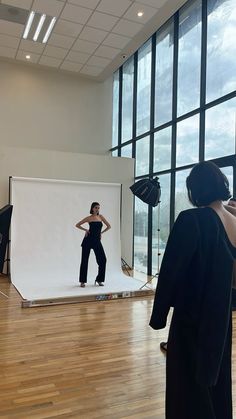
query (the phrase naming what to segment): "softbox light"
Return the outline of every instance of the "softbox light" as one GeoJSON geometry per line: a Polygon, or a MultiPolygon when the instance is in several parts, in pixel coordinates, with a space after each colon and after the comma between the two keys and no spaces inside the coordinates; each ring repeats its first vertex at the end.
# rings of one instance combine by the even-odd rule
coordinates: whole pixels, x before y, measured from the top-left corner
{"type": "Polygon", "coordinates": [[[153,207],[157,206],[160,201],[161,193],[161,189],[160,184],[158,180],[158,177],[157,177],[153,179],[142,179],[133,184],[130,188],[134,195],[136,196],[144,202],[152,206],[153,207]]]}
{"type": "Polygon", "coordinates": [[[12,211],[12,205],[7,205],[1,209],[0,210],[0,273],[2,273],[5,259],[6,249],[9,239],[9,231],[11,219],[12,211]]]}

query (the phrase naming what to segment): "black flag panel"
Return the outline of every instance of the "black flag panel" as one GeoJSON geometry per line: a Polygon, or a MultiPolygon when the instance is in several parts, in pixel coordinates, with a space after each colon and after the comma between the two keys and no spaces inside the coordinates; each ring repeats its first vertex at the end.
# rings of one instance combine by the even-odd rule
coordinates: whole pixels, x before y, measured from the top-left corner
{"type": "Polygon", "coordinates": [[[12,211],[12,205],[7,205],[1,209],[0,210],[0,273],[2,273],[5,259],[6,249],[9,239],[9,231],[11,219],[12,211]]]}

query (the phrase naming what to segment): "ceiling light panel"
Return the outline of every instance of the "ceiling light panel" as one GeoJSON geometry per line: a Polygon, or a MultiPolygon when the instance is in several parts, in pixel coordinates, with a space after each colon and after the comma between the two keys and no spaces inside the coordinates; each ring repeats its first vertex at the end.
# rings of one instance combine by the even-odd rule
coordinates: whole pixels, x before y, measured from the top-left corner
{"type": "Polygon", "coordinates": [[[47,56],[42,56],[40,59],[39,64],[44,65],[51,67],[55,67],[58,68],[62,62],[62,60],[55,58],[47,56]]]}
{"type": "Polygon", "coordinates": [[[118,18],[113,16],[98,12],[94,12],[87,24],[89,26],[95,28],[101,29],[106,31],[110,31],[118,21],[118,18]]]}
{"type": "Polygon", "coordinates": [[[87,7],[85,8],[95,9],[98,4],[100,0],[68,0],[68,3],[71,3],[78,6],[82,6],[87,7]]]}
{"type": "Polygon", "coordinates": [[[14,58],[17,50],[12,48],[1,46],[0,47],[0,55],[1,57],[14,58]]]}
{"type": "Polygon", "coordinates": [[[68,61],[64,61],[60,67],[61,69],[74,72],[78,72],[83,66],[83,64],[76,63],[68,61]]]}
{"type": "Polygon", "coordinates": [[[3,46],[13,48],[18,48],[19,42],[20,42],[19,38],[18,38],[3,34],[0,34],[0,45],[3,46]]]}
{"type": "Polygon", "coordinates": [[[25,9],[13,7],[6,4],[0,4],[0,20],[11,22],[23,25],[25,25],[28,15],[28,10],[23,10],[25,9]]]}
{"type": "Polygon", "coordinates": [[[97,11],[103,12],[109,14],[120,17],[123,15],[132,4],[133,3],[129,0],[119,0],[115,2],[116,1],[106,0],[101,0],[101,1],[97,8],[97,11]]]}
{"type": "Polygon", "coordinates": [[[16,7],[24,9],[30,9],[32,4],[32,0],[2,0],[2,4],[6,4],[10,6],[16,7]]]}
{"type": "Polygon", "coordinates": [[[133,3],[132,5],[124,15],[123,18],[126,19],[136,22],[140,22],[141,19],[142,23],[146,23],[157,13],[157,9],[154,8],[149,6],[137,3],[133,3]],[[142,18],[138,17],[138,13],[142,10],[143,14],[142,18]]]}
{"type": "Polygon", "coordinates": [[[31,11],[28,18],[23,35],[24,39],[36,41],[40,43],[46,43],[49,37],[56,22],[56,17],[48,16],[45,14],[38,13],[33,11],[31,11]]]}
{"type": "Polygon", "coordinates": [[[32,53],[40,54],[43,52],[44,46],[43,44],[29,40],[26,40],[22,39],[19,46],[19,49],[27,52],[28,53],[32,53]]]}
{"type": "Polygon", "coordinates": [[[54,30],[54,33],[57,33],[61,35],[69,36],[74,37],[76,38],[79,34],[83,28],[83,25],[78,23],[71,22],[61,19],[59,19],[56,23],[54,30]]]}
{"type": "Polygon", "coordinates": [[[86,23],[88,19],[91,15],[92,14],[92,10],[82,7],[71,5],[73,4],[66,4],[60,17],[63,19],[82,24],[86,24],[86,23]]]}
{"type": "Polygon", "coordinates": [[[41,14],[45,14],[49,16],[53,16],[58,17],[63,9],[64,5],[64,2],[56,0],[34,0],[32,7],[32,11],[33,10],[41,14]]]}

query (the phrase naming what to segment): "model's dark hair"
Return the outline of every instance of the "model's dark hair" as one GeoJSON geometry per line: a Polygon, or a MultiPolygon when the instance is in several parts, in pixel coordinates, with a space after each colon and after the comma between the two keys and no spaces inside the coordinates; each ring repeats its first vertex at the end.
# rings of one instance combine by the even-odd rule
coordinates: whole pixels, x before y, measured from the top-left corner
{"type": "Polygon", "coordinates": [[[194,166],[186,180],[186,184],[188,193],[188,197],[191,203],[196,207],[205,206],[217,200],[221,200],[224,201],[228,200],[231,196],[229,189],[229,182],[226,176],[222,172],[217,165],[209,161],[199,163],[194,166]]]}
{"type": "Polygon", "coordinates": [[[92,202],[90,210],[90,214],[93,214],[93,209],[95,206],[99,206],[101,205],[97,202],[92,202]]]}

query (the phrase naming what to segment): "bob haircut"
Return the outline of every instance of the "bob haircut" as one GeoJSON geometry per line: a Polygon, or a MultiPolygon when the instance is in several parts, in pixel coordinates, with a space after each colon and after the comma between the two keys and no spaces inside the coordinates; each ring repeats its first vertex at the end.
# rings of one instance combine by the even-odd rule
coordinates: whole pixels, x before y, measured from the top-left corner
{"type": "Polygon", "coordinates": [[[93,214],[93,209],[95,206],[99,206],[101,205],[97,202],[92,202],[90,210],[90,214],[93,214]]]}
{"type": "Polygon", "coordinates": [[[229,199],[231,196],[229,189],[229,182],[227,178],[215,163],[209,161],[205,161],[197,164],[193,167],[189,175],[186,180],[186,184],[188,193],[188,197],[190,201],[193,205],[197,207],[206,206],[217,200],[225,201],[229,199]]]}

